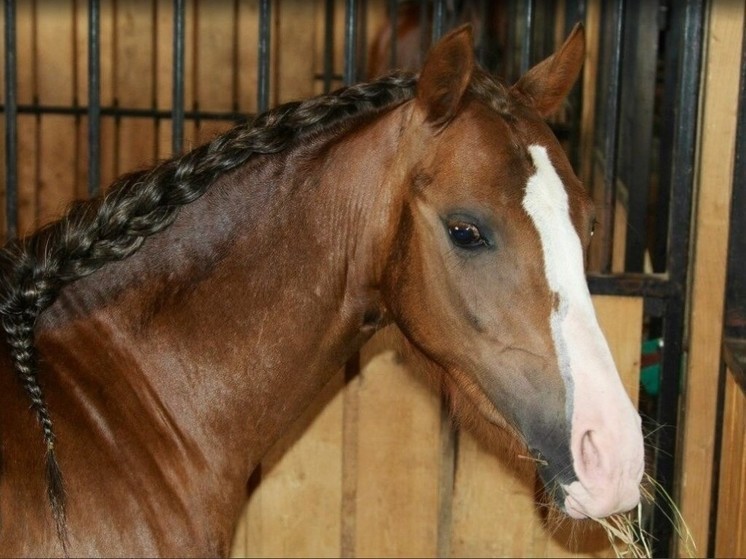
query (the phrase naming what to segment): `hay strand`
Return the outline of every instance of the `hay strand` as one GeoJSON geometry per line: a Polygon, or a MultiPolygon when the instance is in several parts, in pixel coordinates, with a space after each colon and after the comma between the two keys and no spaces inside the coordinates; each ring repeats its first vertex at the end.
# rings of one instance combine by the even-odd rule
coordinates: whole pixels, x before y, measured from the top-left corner
{"type": "MultiPolygon", "coordinates": [[[[633,512],[613,515],[606,518],[592,519],[604,529],[614,553],[619,558],[652,558],[652,536],[643,527],[643,503],[641,502],[633,512]]],[[[644,501],[649,504],[660,508],[674,528],[674,532],[678,538],[680,552],[690,557],[696,557],[697,550],[690,531],[678,507],[671,497],[659,483],[646,473],[644,482],[641,487],[641,493],[644,501]],[[672,515],[667,514],[670,509],[672,515]]]]}

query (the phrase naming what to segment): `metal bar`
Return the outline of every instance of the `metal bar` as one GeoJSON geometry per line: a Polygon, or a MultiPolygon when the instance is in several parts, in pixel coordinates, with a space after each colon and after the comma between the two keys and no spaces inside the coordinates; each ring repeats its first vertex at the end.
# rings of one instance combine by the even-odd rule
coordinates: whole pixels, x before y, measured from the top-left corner
{"type": "Polygon", "coordinates": [[[16,0],[6,0],[4,13],[5,21],[4,41],[5,45],[5,156],[6,168],[5,172],[6,192],[6,239],[14,238],[17,234],[18,171],[17,166],[18,147],[17,122],[17,109],[16,30],[16,0]]]}
{"type": "Polygon", "coordinates": [[[100,185],[100,152],[101,146],[100,119],[101,115],[100,88],[100,0],[89,0],[88,9],[88,105],[87,109],[88,125],[88,197],[94,197],[99,193],[100,185]]]}
{"type": "Polygon", "coordinates": [[[624,21],[624,2],[620,0],[616,0],[603,5],[610,10],[609,27],[610,25],[608,44],[610,48],[609,57],[608,78],[606,82],[606,91],[604,113],[604,136],[603,145],[604,167],[604,202],[601,211],[601,221],[604,233],[600,264],[602,272],[609,272],[611,268],[612,248],[614,225],[614,214],[616,195],[619,117],[620,109],[622,56],[624,21]]]}
{"type": "MultiPolygon", "coordinates": [[[[335,80],[341,82],[343,79],[343,75],[340,73],[331,73],[329,76],[330,83],[328,84],[331,90],[331,82],[335,80]]],[[[313,77],[314,80],[325,80],[326,76],[324,72],[320,73],[315,73],[313,77]]]]}
{"type": "MultiPolygon", "coordinates": [[[[671,182],[670,178],[673,154],[672,150],[676,113],[675,102],[662,103],[659,110],[660,130],[658,136],[659,147],[658,154],[658,185],[657,214],[654,226],[655,234],[654,238],[655,242],[651,249],[651,259],[654,272],[665,272],[668,258],[669,230],[669,220],[671,201],[670,190],[671,182]]],[[[666,30],[663,34],[663,66],[664,70],[661,98],[674,100],[676,96],[678,75],[672,68],[677,68],[678,50],[680,44],[681,26],[678,22],[678,10],[664,4],[658,16],[660,28],[666,30]]]]}
{"type": "Polygon", "coordinates": [[[636,273],[626,273],[609,275],[597,274],[588,274],[587,279],[590,292],[595,295],[606,295],[639,296],[665,299],[673,297],[682,297],[682,286],[668,279],[666,275],[655,275],[636,273]]]}
{"type": "Polygon", "coordinates": [[[324,93],[330,93],[332,86],[332,81],[334,78],[333,56],[334,52],[334,0],[326,0],[325,5],[324,40],[323,75],[324,93]]]}
{"type": "Polygon", "coordinates": [[[259,11],[259,31],[258,54],[257,89],[257,110],[260,114],[269,108],[269,91],[270,51],[270,37],[271,29],[270,25],[271,11],[271,0],[260,0],[259,11]]]}
{"type": "Polygon", "coordinates": [[[659,0],[627,0],[625,10],[624,64],[622,70],[618,157],[619,184],[625,185],[627,189],[626,236],[624,266],[625,271],[643,272],[648,238],[647,229],[649,189],[653,148],[653,134],[658,43],[659,33],[657,16],[659,8],[659,0]]]}
{"type": "Polygon", "coordinates": [[[357,51],[358,31],[357,27],[358,7],[357,0],[345,0],[345,33],[344,58],[343,81],[345,85],[351,85],[357,81],[357,51]]]}
{"type": "Polygon", "coordinates": [[[431,44],[435,44],[443,35],[445,28],[445,18],[446,4],[445,0],[434,0],[432,29],[431,44]]]}
{"type": "MultiPolygon", "coordinates": [[[[488,66],[487,59],[488,46],[487,44],[488,38],[489,18],[487,4],[487,0],[478,0],[477,5],[477,11],[479,19],[481,23],[478,27],[478,34],[475,38],[477,47],[477,58],[482,65],[489,71],[493,71],[496,69],[488,66]]],[[[505,9],[503,6],[499,9],[505,9]]]]}
{"type": "Polygon", "coordinates": [[[173,53],[172,86],[172,153],[177,154],[183,150],[184,134],[185,94],[185,0],[174,0],[173,8],[174,12],[173,27],[173,53]]]}
{"type": "Polygon", "coordinates": [[[357,29],[356,54],[357,58],[356,75],[356,81],[360,81],[368,73],[367,64],[367,53],[365,45],[368,45],[367,28],[368,0],[358,0],[357,19],[357,29]]]}
{"type": "Polygon", "coordinates": [[[509,84],[517,81],[520,75],[519,62],[517,58],[520,49],[518,48],[519,40],[518,25],[514,24],[518,19],[519,11],[517,6],[518,0],[506,0],[506,6],[507,18],[510,23],[506,27],[506,51],[502,57],[506,60],[500,61],[502,72],[509,84]]]}
{"type": "MultiPolygon", "coordinates": [[[[577,83],[568,96],[568,101],[570,108],[570,114],[574,115],[569,124],[568,138],[569,156],[572,166],[577,169],[581,169],[580,152],[581,128],[581,117],[583,102],[583,92],[582,83],[577,83]]],[[[565,31],[564,35],[568,36],[575,25],[580,22],[584,22],[586,17],[586,11],[585,0],[569,0],[566,2],[565,25],[565,31]]]]}
{"type": "Polygon", "coordinates": [[[389,68],[394,70],[398,65],[397,59],[398,60],[397,52],[398,46],[398,8],[399,4],[398,0],[389,0],[388,7],[390,27],[391,27],[390,51],[389,68]]]}
{"type": "Polygon", "coordinates": [[[524,5],[525,9],[524,14],[524,34],[522,38],[521,45],[520,72],[521,75],[525,74],[531,66],[533,59],[533,32],[535,17],[535,0],[525,0],[524,5]]]}
{"type": "Polygon", "coordinates": [[[429,38],[430,40],[430,34],[428,33],[429,25],[429,0],[419,0],[419,15],[420,37],[420,56],[419,60],[420,66],[423,64],[430,45],[429,38]]]}
{"type": "Polygon", "coordinates": [[[746,33],[744,33],[742,46],[740,84],[737,123],[730,224],[728,258],[728,276],[726,294],[726,314],[725,327],[727,336],[746,338],[746,261],[746,224],[743,219],[746,214],[746,33]]]}
{"type": "MultiPolygon", "coordinates": [[[[100,111],[101,116],[122,118],[123,117],[146,118],[161,120],[162,119],[172,119],[173,111],[162,109],[130,108],[114,106],[101,106],[100,111]]],[[[37,105],[18,105],[14,108],[18,114],[27,114],[40,115],[51,114],[77,116],[86,116],[88,108],[77,106],[37,105]]],[[[208,111],[192,110],[184,112],[184,118],[188,120],[221,120],[244,121],[251,115],[242,112],[230,111],[208,111]]],[[[0,104],[0,112],[6,112],[6,106],[0,104]]]]}
{"type": "MultiPolygon", "coordinates": [[[[689,250],[695,176],[694,167],[698,129],[697,125],[703,40],[704,0],[688,0],[671,4],[673,9],[682,10],[680,19],[682,27],[678,49],[680,54],[676,71],[678,76],[674,130],[670,182],[671,194],[669,248],[667,267],[669,277],[681,287],[681,295],[670,300],[665,318],[663,337],[664,344],[661,367],[660,391],[657,404],[657,424],[666,427],[657,431],[655,469],[655,478],[669,494],[674,494],[675,463],[680,379],[685,334],[685,311],[689,250]]],[[[670,557],[671,538],[674,530],[670,520],[672,513],[667,504],[662,503],[654,511],[651,529],[654,535],[654,556],[670,557]]]]}

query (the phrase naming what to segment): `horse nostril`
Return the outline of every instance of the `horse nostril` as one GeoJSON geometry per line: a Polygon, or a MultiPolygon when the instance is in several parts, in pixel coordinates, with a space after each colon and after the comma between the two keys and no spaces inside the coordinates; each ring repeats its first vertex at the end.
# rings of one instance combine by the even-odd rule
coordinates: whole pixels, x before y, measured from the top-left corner
{"type": "Polygon", "coordinates": [[[594,440],[594,432],[591,429],[582,435],[580,447],[581,462],[585,473],[589,474],[600,469],[602,460],[600,452],[594,440]]]}

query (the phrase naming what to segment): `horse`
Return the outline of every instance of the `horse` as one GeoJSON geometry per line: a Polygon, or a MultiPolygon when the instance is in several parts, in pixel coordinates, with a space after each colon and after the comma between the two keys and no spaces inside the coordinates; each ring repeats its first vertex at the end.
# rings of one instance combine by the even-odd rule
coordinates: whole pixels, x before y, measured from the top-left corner
{"type": "Polygon", "coordinates": [[[245,497],[247,480],[262,458],[336,372],[380,328],[394,323],[440,385],[457,414],[479,416],[492,434],[513,430],[538,460],[540,475],[557,507],[573,518],[600,518],[637,506],[644,461],[640,417],[624,390],[592,308],[583,263],[592,232],[593,205],[543,118],[557,109],[580,72],[584,56],[583,29],[577,26],[559,49],[508,87],[475,64],[469,26],[451,31],[432,48],[419,75],[398,73],[305,101],[280,106],[190,152],[118,179],[100,198],[74,203],[63,217],[27,237],[10,241],[0,254],[0,315],[6,340],[0,352],[0,452],[0,549],[3,555],[226,555],[245,497]]]}

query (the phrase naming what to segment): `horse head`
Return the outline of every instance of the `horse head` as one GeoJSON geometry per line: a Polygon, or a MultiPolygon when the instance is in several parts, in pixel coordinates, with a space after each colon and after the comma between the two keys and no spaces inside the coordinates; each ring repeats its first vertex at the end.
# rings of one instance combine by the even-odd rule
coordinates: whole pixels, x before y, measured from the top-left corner
{"type": "Polygon", "coordinates": [[[436,370],[446,393],[465,414],[475,410],[494,427],[507,425],[519,434],[538,459],[540,475],[562,509],[572,517],[602,517],[632,508],[639,502],[644,453],[639,416],[622,385],[607,344],[597,322],[585,277],[585,260],[594,222],[592,201],[573,172],[565,153],[543,118],[558,110],[579,74],[584,56],[583,29],[578,26],[556,53],[531,69],[513,87],[505,87],[475,66],[470,28],[458,28],[435,46],[427,58],[401,132],[403,145],[392,176],[404,193],[382,280],[385,309],[406,337],[414,353],[436,370]]]}

